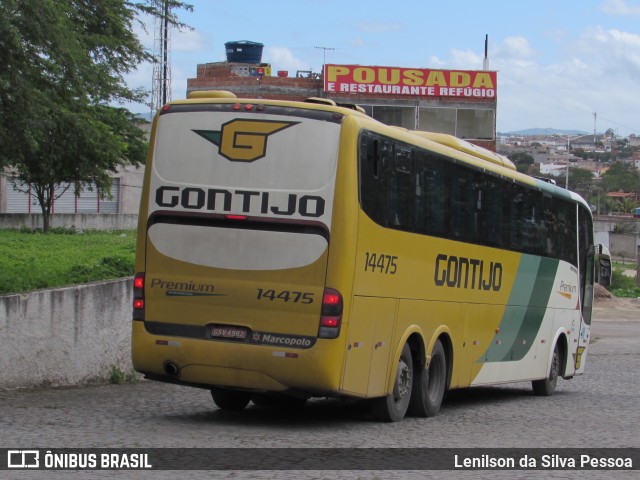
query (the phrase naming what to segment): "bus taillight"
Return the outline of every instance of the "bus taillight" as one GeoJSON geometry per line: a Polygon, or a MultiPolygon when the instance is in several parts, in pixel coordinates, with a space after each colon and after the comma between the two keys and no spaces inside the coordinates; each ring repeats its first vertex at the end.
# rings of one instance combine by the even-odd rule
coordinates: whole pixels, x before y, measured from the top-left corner
{"type": "Polygon", "coordinates": [[[138,273],[134,276],[133,289],[133,320],[144,320],[144,273],[138,273]]]}
{"type": "Polygon", "coordinates": [[[341,325],[343,309],[343,300],[341,295],[337,290],[325,288],[323,299],[318,337],[321,338],[333,339],[338,337],[341,325]]]}

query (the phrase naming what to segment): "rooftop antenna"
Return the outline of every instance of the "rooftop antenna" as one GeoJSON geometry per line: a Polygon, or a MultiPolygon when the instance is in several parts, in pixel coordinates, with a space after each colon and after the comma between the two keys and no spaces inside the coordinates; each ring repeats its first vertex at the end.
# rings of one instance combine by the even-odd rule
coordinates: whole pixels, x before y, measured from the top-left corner
{"type": "Polygon", "coordinates": [[[151,111],[151,118],[168,102],[171,100],[171,72],[170,49],[170,39],[169,16],[170,11],[169,0],[153,0],[154,5],[158,10],[162,11],[162,15],[155,17],[155,26],[154,49],[153,54],[154,58],[152,88],[151,111]]]}
{"type": "Polygon", "coordinates": [[[317,46],[313,48],[324,50],[323,51],[323,71],[324,69],[324,65],[326,65],[326,52],[329,51],[333,51],[337,50],[334,48],[317,46]]]}
{"type": "Polygon", "coordinates": [[[489,70],[488,48],[488,34],[486,34],[485,37],[485,52],[483,64],[483,69],[485,70],[489,70]]]}

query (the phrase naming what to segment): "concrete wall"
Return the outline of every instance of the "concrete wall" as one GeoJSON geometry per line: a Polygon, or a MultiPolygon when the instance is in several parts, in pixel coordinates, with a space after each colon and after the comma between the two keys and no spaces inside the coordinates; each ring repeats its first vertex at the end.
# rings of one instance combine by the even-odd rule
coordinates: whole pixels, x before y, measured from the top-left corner
{"type": "Polygon", "coordinates": [[[0,296],[0,389],[24,388],[50,386],[67,386],[107,381],[111,375],[112,366],[117,366],[122,372],[131,373],[130,346],[132,292],[132,278],[20,294],[0,296]]]}
{"type": "Polygon", "coordinates": [[[637,250],[640,243],[640,237],[636,235],[613,233],[609,233],[609,249],[613,257],[618,258],[635,259],[637,254],[637,250]]]}
{"type": "Polygon", "coordinates": [[[621,258],[632,259],[636,258],[638,245],[640,247],[640,220],[634,218],[628,217],[598,216],[594,222],[594,226],[595,244],[604,244],[615,258],[621,258]]]}
{"type": "MultiPolygon", "coordinates": [[[[138,214],[53,214],[50,218],[50,227],[74,227],[78,230],[129,230],[137,228],[138,214]]],[[[0,229],[18,229],[26,227],[33,229],[42,229],[42,214],[0,214],[0,229]]]]}

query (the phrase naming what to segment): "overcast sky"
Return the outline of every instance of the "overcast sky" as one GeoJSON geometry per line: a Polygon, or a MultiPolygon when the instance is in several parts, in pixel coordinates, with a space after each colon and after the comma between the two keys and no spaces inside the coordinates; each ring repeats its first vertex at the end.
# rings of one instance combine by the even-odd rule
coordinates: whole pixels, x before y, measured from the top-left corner
{"type": "MultiPolygon", "coordinates": [[[[263,62],[271,63],[273,72],[287,69],[292,75],[298,70],[321,72],[323,61],[327,63],[474,70],[483,67],[485,34],[489,36],[489,68],[498,72],[498,96],[497,129],[502,132],[531,128],[577,129],[592,133],[595,124],[598,133],[612,127],[619,135],[640,134],[640,0],[449,0],[445,1],[315,0],[190,0],[194,7],[193,12],[177,12],[182,21],[192,26],[193,31],[171,32],[172,99],[181,99],[186,97],[186,79],[195,77],[197,64],[226,60],[224,42],[246,40],[264,43],[263,62]]],[[[146,64],[126,79],[130,85],[152,89],[152,66],[146,64]]],[[[154,48],[152,24],[147,36],[141,29],[139,33],[148,48],[154,48]]],[[[145,106],[133,106],[132,111],[147,112],[145,106]]]]}

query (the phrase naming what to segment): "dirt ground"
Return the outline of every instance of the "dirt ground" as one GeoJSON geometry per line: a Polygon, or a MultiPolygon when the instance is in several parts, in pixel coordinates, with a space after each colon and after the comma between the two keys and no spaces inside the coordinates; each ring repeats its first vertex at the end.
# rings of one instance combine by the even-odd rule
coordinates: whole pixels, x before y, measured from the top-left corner
{"type": "Polygon", "coordinates": [[[615,297],[603,288],[596,284],[594,299],[593,316],[596,319],[626,320],[635,321],[640,321],[640,298],[623,298],[615,297]]]}

